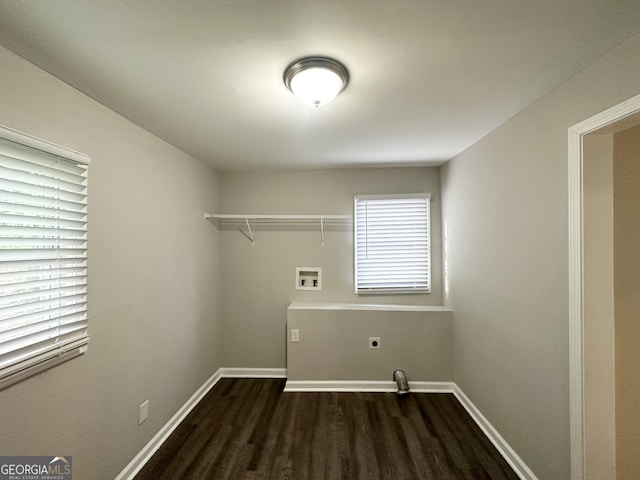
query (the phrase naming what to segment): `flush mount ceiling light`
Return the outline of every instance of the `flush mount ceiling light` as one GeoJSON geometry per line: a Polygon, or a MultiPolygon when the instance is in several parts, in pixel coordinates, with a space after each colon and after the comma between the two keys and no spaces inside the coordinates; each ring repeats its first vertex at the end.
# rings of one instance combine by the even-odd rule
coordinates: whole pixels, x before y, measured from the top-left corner
{"type": "Polygon", "coordinates": [[[322,57],[308,57],[292,63],[285,71],[283,79],[286,86],[301,102],[316,107],[330,103],[346,86],[349,79],[348,73],[345,67],[337,61],[322,57]]]}

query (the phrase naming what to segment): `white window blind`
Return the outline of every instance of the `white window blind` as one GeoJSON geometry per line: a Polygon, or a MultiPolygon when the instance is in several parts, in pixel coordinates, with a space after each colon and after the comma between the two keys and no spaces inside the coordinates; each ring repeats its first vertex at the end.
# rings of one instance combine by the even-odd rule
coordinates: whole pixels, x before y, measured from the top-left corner
{"type": "Polygon", "coordinates": [[[87,290],[87,175],[88,157],[8,129],[0,128],[0,388],[10,384],[84,352],[88,341],[87,290]]]}
{"type": "Polygon", "coordinates": [[[414,194],[412,195],[377,196],[363,196],[355,197],[354,233],[355,255],[355,290],[356,294],[377,293],[430,293],[430,198],[428,194],[414,194]]]}

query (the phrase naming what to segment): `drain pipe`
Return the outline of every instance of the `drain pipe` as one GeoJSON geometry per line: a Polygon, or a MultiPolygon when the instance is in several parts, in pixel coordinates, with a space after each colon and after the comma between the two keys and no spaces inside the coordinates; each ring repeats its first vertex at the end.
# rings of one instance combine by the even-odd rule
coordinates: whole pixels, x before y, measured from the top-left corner
{"type": "Polygon", "coordinates": [[[409,393],[409,387],[407,379],[404,370],[395,370],[393,373],[393,379],[397,384],[398,389],[397,392],[398,395],[403,395],[409,393]]]}

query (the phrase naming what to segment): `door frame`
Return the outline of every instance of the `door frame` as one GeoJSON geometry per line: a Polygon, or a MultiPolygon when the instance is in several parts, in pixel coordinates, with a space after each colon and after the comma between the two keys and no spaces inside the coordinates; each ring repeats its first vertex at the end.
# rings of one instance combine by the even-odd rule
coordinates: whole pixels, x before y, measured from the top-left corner
{"type": "Polygon", "coordinates": [[[568,128],[568,188],[569,282],[570,396],[570,441],[571,463],[571,480],[584,480],[585,467],[584,396],[584,262],[583,201],[583,137],[588,134],[634,115],[640,113],[640,94],[568,128]]]}

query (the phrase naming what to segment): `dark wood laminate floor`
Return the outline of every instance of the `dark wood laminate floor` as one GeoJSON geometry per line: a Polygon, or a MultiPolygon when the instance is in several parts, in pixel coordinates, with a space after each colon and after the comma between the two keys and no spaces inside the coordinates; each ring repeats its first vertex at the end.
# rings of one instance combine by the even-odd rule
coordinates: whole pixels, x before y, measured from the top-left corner
{"type": "Polygon", "coordinates": [[[284,379],[222,379],[209,393],[174,432],[136,477],[136,480],[222,479],[235,480],[377,479],[381,480],[404,479],[479,479],[518,480],[517,476],[469,416],[452,394],[411,394],[400,398],[394,393],[283,393],[284,379]]]}

